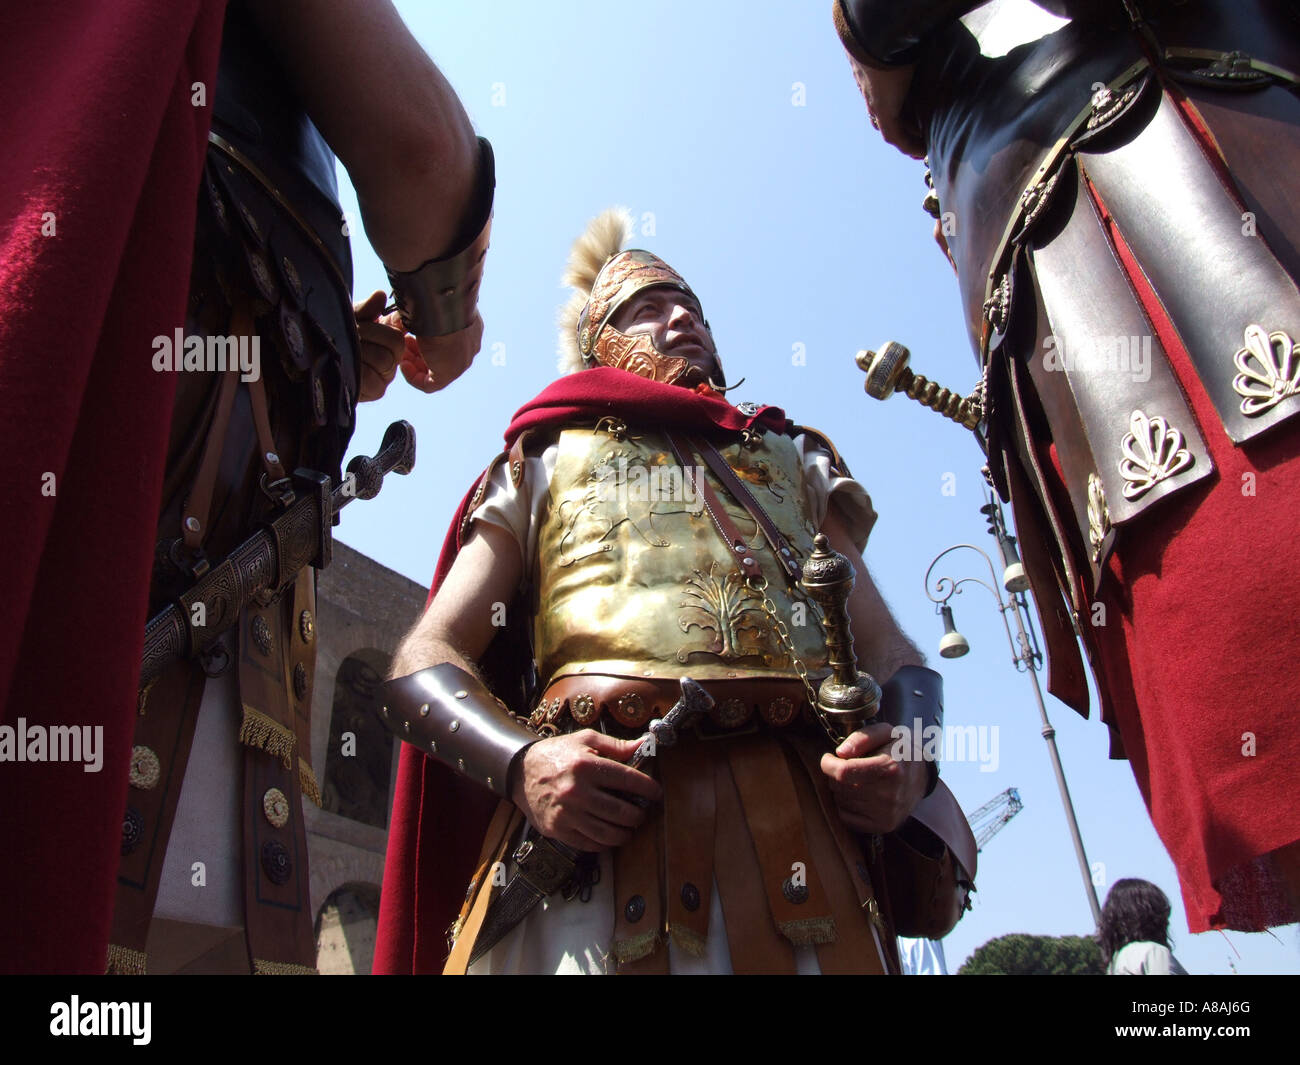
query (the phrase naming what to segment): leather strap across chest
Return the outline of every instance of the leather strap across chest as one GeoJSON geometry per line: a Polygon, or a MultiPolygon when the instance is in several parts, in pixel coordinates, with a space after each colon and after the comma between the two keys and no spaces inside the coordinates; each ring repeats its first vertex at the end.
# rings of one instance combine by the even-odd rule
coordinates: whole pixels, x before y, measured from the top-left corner
{"type": "Polygon", "coordinates": [[[722,506],[716,493],[706,479],[696,476],[694,463],[688,463],[687,456],[698,454],[739,505],[743,507],[756,523],[791,582],[798,581],[801,571],[793,550],[783,534],[716,448],[707,441],[669,432],[666,438],[684,472],[700,493],[706,509],[723,539],[736,554],[738,563],[747,578],[762,576],[761,567],[753,555],[745,538],[736,527],[722,506]]]}

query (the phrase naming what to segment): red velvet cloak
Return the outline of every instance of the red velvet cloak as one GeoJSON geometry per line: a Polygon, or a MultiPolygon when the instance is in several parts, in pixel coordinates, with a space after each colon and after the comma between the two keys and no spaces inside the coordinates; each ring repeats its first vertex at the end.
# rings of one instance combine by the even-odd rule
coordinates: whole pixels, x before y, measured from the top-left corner
{"type": "Polygon", "coordinates": [[[7,504],[0,526],[0,581],[5,601],[0,630],[0,725],[103,727],[97,772],[78,762],[0,761],[0,847],[5,870],[0,885],[0,972],[104,972],[119,852],[155,531],[175,381],[152,369],[152,338],[184,325],[197,192],[211,114],[225,0],[68,0],[58,4],[7,4],[0,41],[0,140],[7,154],[0,175],[0,494],[7,504]],[[195,106],[198,82],[206,99],[195,106]]]}

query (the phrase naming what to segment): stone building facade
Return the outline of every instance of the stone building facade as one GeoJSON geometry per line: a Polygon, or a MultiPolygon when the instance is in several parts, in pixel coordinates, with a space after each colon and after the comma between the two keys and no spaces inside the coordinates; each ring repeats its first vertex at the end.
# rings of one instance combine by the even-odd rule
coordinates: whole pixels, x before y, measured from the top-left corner
{"type": "Polygon", "coordinates": [[[323,805],[305,803],[311,900],[316,919],[318,967],[323,974],[371,972],[388,828],[400,745],[378,716],[375,690],[386,675],[398,642],[423,610],[428,590],[336,540],[331,565],[320,574],[317,591],[318,645],[312,716],[313,765],[319,768],[323,805]]]}

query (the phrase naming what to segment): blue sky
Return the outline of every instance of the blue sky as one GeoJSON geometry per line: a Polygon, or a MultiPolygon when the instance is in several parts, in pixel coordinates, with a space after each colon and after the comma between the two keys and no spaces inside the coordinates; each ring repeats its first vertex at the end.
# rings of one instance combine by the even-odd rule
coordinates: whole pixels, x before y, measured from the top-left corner
{"type": "MultiPolygon", "coordinates": [[[[997,728],[999,765],[991,772],[972,762],[947,765],[943,776],[967,811],[1016,786],[1026,807],[982,853],[975,905],[944,943],[952,970],[983,942],[1006,933],[1087,934],[1093,925],[1027,678],[1016,674],[992,596],[973,585],[956,598],[958,624],[973,646],[967,658],[946,663],[937,656],[940,625],[921,583],[930,560],[951,543],[972,542],[993,551],[982,517],[982,454],[967,432],[899,396],[884,404],[866,397],[853,354],[892,338],[912,348],[914,369],[964,393],[977,381],[976,364],[960,317],[954,276],[931,238],[932,220],[922,211],[923,166],[883,144],[871,128],[829,20],[830,3],[801,0],[650,0],[637,4],[571,0],[397,3],[407,23],[459,93],[479,132],[494,143],[498,172],[495,222],[480,306],[486,325],[482,351],[471,370],[445,391],[429,397],[396,380],[385,398],[361,409],[352,453],[371,453],[391,419],[406,418],[418,429],[420,458],[410,478],[391,478],[378,499],[347,508],[338,537],[414,580],[429,583],[451,512],[496,450],[511,413],[555,378],[555,313],[567,294],[558,282],[570,244],[593,214],[612,204],[626,205],[638,221],[637,243],[663,256],[690,281],[703,303],[731,381],[748,380],[731,398],[782,405],[791,417],[831,435],[881,515],[865,553],[870,570],[901,624],[945,676],[947,722],[997,728]]],[[[1160,884],[1174,903],[1175,953],[1193,973],[1288,973],[1300,970],[1300,937],[1295,926],[1262,934],[1188,934],[1173,867],[1151,825],[1127,763],[1109,761],[1107,730],[1048,697],[1048,704],[1089,859],[1098,868],[1099,896],[1119,877],[1141,876],[1160,884]]],[[[353,239],[358,298],[387,285],[381,266],[361,236],[353,239]]],[[[940,573],[989,576],[982,559],[960,551],[940,573]]],[[[344,208],[357,218],[356,198],[342,173],[344,208]]]]}

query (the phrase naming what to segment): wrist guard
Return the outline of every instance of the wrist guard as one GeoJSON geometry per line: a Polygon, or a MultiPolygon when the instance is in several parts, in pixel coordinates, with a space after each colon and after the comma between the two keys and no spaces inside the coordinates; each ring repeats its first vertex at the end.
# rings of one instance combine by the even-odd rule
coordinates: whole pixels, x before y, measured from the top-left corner
{"type": "Polygon", "coordinates": [[[508,713],[477,678],[451,663],[444,663],[406,677],[388,681],[381,688],[381,718],[403,740],[503,797],[509,796],[511,768],[516,760],[538,737],[508,713]]]}
{"type": "MultiPolygon", "coordinates": [[[[938,672],[916,665],[906,665],[897,670],[883,687],[878,715],[879,719],[908,729],[913,735],[912,750],[925,750],[928,745],[924,742],[928,731],[932,726],[942,729],[943,717],[942,696],[943,678],[938,672]]],[[[927,797],[935,790],[939,775],[938,752],[934,757],[926,760],[930,778],[926,793],[927,797]]]]}
{"type": "Polygon", "coordinates": [[[481,136],[478,140],[481,151],[477,188],[469,211],[469,218],[462,230],[462,245],[459,251],[438,259],[431,259],[412,271],[400,272],[386,268],[394,299],[406,330],[417,337],[438,337],[460,332],[473,323],[477,309],[477,299],[490,233],[495,184],[494,156],[490,143],[481,136]]]}

